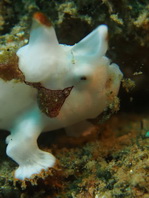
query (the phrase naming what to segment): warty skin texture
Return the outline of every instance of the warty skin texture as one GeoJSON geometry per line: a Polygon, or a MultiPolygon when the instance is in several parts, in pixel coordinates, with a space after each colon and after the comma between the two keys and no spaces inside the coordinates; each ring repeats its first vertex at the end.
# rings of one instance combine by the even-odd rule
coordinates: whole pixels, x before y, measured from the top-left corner
{"type": "Polygon", "coordinates": [[[105,108],[112,102],[114,97],[117,95],[122,77],[122,74],[118,66],[114,63],[110,64],[110,60],[105,55],[108,47],[107,38],[108,34],[107,25],[102,25],[98,27],[86,37],[78,43],[72,46],[63,45],[59,44],[53,27],[46,17],[41,13],[36,13],[33,18],[33,23],[28,44],[22,47],[16,52],[19,59],[19,67],[25,78],[24,82],[16,82],[13,80],[5,82],[2,78],[0,81],[1,94],[0,101],[0,128],[10,130],[10,135],[6,138],[7,146],[6,154],[19,164],[18,168],[15,172],[15,177],[22,180],[29,178],[34,174],[38,174],[42,169],[46,170],[55,165],[56,159],[51,153],[45,152],[39,149],[37,143],[37,139],[41,132],[46,131],[50,131],[64,127],[68,129],[77,127],[79,133],[78,123],[83,126],[83,131],[92,125],[85,119],[94,118],[104,111],[105,108]],[[50,102],[45,101],[46,109],[41,109],[42,98],[39,102],[39,94],[41,94],[41,89],[45,91],[43,97],[50,97],[50,102]],[[60,96],[63,100],[57,104],[60,96]],[[47,116],[46,111],[54,117],[47,116]],[[50,113],[54,111],[55,115],[50,113]]]}

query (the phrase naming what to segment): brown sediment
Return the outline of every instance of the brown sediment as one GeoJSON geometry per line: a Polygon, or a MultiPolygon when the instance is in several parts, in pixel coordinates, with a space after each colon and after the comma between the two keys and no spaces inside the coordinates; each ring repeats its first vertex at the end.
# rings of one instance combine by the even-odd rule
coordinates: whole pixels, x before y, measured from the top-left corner
{"type": "Polygon", "coordinates": [[[99,133],[95,134],[91,134],[87,137],[78,138],[70,137],[58,137],[57,144],[62,147],[58,149],[56,155],[60,160],[64,168],[64,172],[65,176],[69,181],[69,191],[67,195],[71,195],[73,193],[75,198],[86,197],[86,193],[90,197],[94,197],[99,194],[103,196],[110,197],[121,197],[121,196],[129,198],[134,197],[140,198],[141,197],[146,198],[149,194],[149,188],[148,165],[149,158],[148,149],[148,140],[143,138],[138,134],[146,132],[140,128],[140,120],[143,119],[139,116],[133,115],[128,115],[122,114],[118,116],[113,116],[105,125],[105,123],[99,126],[99,133]],[[82,146],[80,149],[80,141],[82,139],[82,146]],[[88,143],[84,145],[84,142],[88,142],[88,143]]]}

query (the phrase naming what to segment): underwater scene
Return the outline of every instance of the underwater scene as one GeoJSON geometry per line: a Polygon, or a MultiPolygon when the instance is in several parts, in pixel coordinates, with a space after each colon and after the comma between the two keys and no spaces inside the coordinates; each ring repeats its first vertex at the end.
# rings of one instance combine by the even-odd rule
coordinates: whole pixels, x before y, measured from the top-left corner
{"type": "Polygon", "coordinates": [[[149,0],[0,0],[0,198],[149,198],[149,0]]]}

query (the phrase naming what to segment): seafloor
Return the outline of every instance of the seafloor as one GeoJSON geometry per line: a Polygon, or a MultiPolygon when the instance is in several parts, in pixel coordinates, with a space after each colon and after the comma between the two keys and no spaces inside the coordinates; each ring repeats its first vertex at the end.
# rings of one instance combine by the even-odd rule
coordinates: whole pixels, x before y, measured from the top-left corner
{"type": "Polygon", "coordinates": [[[57,158],[59,162],[57,168],[43,174],[44,179],[38,177],[30,182],[22,183],[13,180],[13,170],[18,166],[13,161],[6,156],[5,151],[6,147],[5,143],[5,139],[8,134],[6,131],[1,131],[0,138],[0,198],[100,198],[149,198],[149,0],[143,0],[67,0],[0,0],[0,52],[4,51],[3,56],[0,56],[0,63],[7,62],[8,53],[13,53],[21,46],[27,43],[30,29],[32,14],[36,11],[41,11],[49,17],[55,27],[60,43],[72,44],[76,43],[100,24],[107,24],[109,27],[109,48],[107,56],[119,65],[124,74],[124,78],[122,84],[119,95],[121,105],[119,111],[110,117],[107,121],[96,123],[96,130],[91,134],[77,138],[68,137],[63,130],[42,134],[39,138],[39,146],[43,149],[51,151],[57,158]]]}

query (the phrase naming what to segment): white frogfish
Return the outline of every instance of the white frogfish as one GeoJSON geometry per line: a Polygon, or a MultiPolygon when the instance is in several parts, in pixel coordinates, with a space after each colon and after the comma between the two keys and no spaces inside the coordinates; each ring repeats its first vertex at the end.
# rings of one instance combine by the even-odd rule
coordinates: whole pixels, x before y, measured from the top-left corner
{"type": "MultiPolygon", "coordinates": [[[[54,28],[46,16],[37,11],[34,15],[28,44],[18,49],[16,54],[18,58],[18,68],[20,79],[16,81],[16,77],[5,80],[0,74],[0,128],[10,131],[10,135],[6,138],[7,148],[6,152],[8,156],[14,160],[19,166],[15,172],[15,178],[21,179],[30,178],[34,174],[39,174],[42,169],[47,170],[55,165],[56,159],[52,154],[41,150],[37,144],[37,138],[42,132],[51,131],[61,128],[65,128],[69,132],[77,133],[81,130],[88,130],[91,124],[86,120],[95,118],[100,114],[113,102],[114,98],[118,93],[122,77],[122,73],[117,65],[113,63],[105,56],[108,46],[108,28],[105,24],[99,26],[83,39],[79,42],[71,46],[62,44],[58,42],[54,28]]],[[[4,69],[0,64],[0,73],[4,69]]]]}

